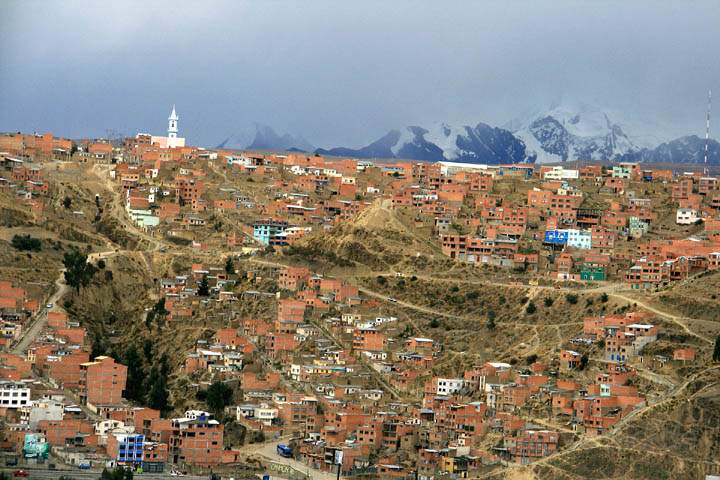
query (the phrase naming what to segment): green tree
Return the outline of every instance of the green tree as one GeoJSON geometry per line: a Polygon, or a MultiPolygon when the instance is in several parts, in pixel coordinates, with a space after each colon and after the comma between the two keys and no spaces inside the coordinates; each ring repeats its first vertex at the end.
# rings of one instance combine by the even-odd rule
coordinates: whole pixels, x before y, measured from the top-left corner
{"type": "Polygon", "coordinates": [[[718,335],[716,339],[716,340],[713,353],[713,361],[718,362],[720,361],[720,335],[718,335]]]}
{"type": "Polygon", "coordinates": [[[143,355],[147,364],[153,364],[154,360],[153,349],[153,342],[149,339],[146,338],[143,343],[143,355]]]}
{"type": "Polygon", "coordinates": [[[40,251],[42,247],[41,240],[30,236],[31,235],[14,235],[11,240],[11,246],[17,250],[26,251],[40,251]]]}
{"type": "Polygon", "coordinates": [[[167,385],[167,380],[165,376],[161,375],[160,370],[157,366],[152,368],[150,375],[147,378],[146,388],[147,394],[147,405],[152,408],[165,412],[169,410],[169,393],[167,385]]]}
{"type": "Polygon", "coordinates": [[[135,346],[131,344],[127,349],[123,357],[124,363],[127,367],[126,393],[125,396],[129,399],[137,401],[141,401],[145,392],[143,385],[144,380],[146,376],[141,358],[135,346]]]}
{"type": "Polygon", "coordinates": [[[87,262],[87,256],[75,248],[65,253],[63,258],[63,262],[65,269],[64,277],[67,284],[75,289],[79,292],[80,288],[88,285],[97,270],[95,266],[87,262]]]}
{"type": "Polygon", "coordinates": [[[496,316],[495,312],[493,310],[489,310],[487,314],[486,328],[490,330],[495,330],[496,326],[495,320],[496,316]]]}
{"type": "Polygon", "coordinates": [[[234,262],[232,256],[228,256],[226,260],[225,266],[225,270],[226,274],[231,275],[235,273],[235,267],[234,262]]]}
{"type": "Polygon", "coordinates": [[[65,196],[62,202],[62,204],[65,209],[69,209],[70,208],[72,204],[72,200],[69,196],[65,196]]]}
{"type": "Polygon", "coordinates": [[[583,353],[580,360],[579,368],[580,370],[584,370],[586,367],[589,361],[589,357],[585,354],[583,353]]]}
{"type": "Polygon", "coordinates": [[[551,297],[545,297],[544,299],[544,303],[545,307],[550,307],[553,305],[554,301],[551,297]]]}
{"type": "Polygon", "coordinates": [[[607,293],[602,293],[601,298],[600,296],[600,301],[603,303],[607,303],[609,299],[609,297],[607,293]]]}
{"type": "Polygon", "coordinates": [[[104,468],[100,476],[100,480],[133,480],[133,474],[132,470],[123,468],[122,467],[118,467],[111,470],[104,468]]]}
{"type": "Polygon", "coordinates": [[[526,309],[526,313],[530,315],[531,315],[535,313],[537,309],[535,305],[531,300],[527,305],[526,309]]]}
{"type": "Polygon", "coordinates": [[[203,275],[203,276],[199,284],[198,291],[198,295],[207,297],[210,293],[209,290],[209,286],[207,278],[207,275],[203,275]]]}
{"type": "Polygon", "coordinates": [[[165,305],[165,298],[161,297],[156,304],[147,313],[145,321],[147,329],[151,328],[153,320],[157,320],[158,327],[162,327],[164,323],[165,319],[170,312],[166,310],[165,305]]]}
{"type": "Polygon", "coordinates": [[[219,381],[216,381],[209,386],[205,392],[205,401],[210,411],[214,414],[216,418],[222,418],[223,414],[224,408],[232,403],[234,392],[232,388],[223,382],[219,381]]]}
{"type": "Polygon", "coordinates": [[[569,293],[565,295],[565,297],[566,301],[570,304],[577,304],[578,300],[578,296],[575,294],[569,293]]]}
{"type": "Polygon", "coordinates": [[[171,371],[170,365],[168,359],[167,353],[163,353],[160,360],[160,373],[162,376],[167,378],[170,375],[171,371]]]}

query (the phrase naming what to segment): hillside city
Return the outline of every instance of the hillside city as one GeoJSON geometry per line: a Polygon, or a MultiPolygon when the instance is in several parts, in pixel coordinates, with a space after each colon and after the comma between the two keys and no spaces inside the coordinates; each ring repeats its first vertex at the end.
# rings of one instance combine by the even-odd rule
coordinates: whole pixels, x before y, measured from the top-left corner
{"type": "Polygon", "coordinates": [[[51,134],[9,133],[0,135],[0,253],[0,469],[37,478],[97,478],[118,471],[145,477],[334,479],[551,478],[702,478],[720,473],[720,172],[706,166],[582,161],[553,164],[488,164],[338,157],[298,151],[253,151],[191,146],[180,135],[180,115],[173,105],[166,135],[143,133],[114,139],[64,139],[51,134]]]}

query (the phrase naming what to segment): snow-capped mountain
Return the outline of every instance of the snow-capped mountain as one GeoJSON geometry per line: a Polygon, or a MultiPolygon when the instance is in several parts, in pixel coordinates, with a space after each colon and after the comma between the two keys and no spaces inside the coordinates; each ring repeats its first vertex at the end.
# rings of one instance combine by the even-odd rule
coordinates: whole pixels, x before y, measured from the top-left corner
{"type": "Polygon", "coordinates": [[[563,104],[557,105],[545,112],[535,114],[524,120],[516,120],[510,123],[514,134],[526,144],[529,151],[536,154],[538,163],[546,163],[579,160],[614,160],[623,155],[638,151],[642,148],[626,132],[621,124],[613,119],[608,112],[590,105],[581,103],[573,105],[563,104]]]}
{"type": "MultiPolygon", "coordinates": [[[[446,123],[437,123],[428,127],[410,126],[391,130],[375,141],[361,148],[344,148],[316,149],[302,137],[288,134],[279,135],[269,126],[256,124],[253,129],[241,131],[225,139],[217,148],[229,148],[279,151],[296,150],[334,156],[364,158],[390,158],[432,161],[450,161],[491,164],[508,163],[551,163],[579,160],[612,161],[635,161],[651,163],[702,163],[704,155],[704,140],[694,135],[680,137],[674,129],[651,119],[645,120],[585,103],[566,101],[556,103],[546,110],[536,111],[507,123],[504,127],[495,127],[485,124],[453,126],[446,123]]],[[[720,164],[720,143],[710,140],[708,164],[720,164]]]]}
{"type": "MultiPolygon", "coordinates": [[[[694,135],[689,135],[667,142],[662,143],[655,148],[650,149],[646,148],[639,151],[629,153],[623,156],[618,160],[625,161],[668,164],[703,163],[705,155],[705,139],[694,135]]],[[[720,165],[720,143],[713,139],[708,140],[708,157],[707,162],[711,165],[720,165]]]]}
{"type": "Polygon", "coordinates": [[[526,145],[507,130],[479,123],[474,127],[469,126],[455,127],[442,123],[428,129],[418,126],[411,126],[398,130],[392,130],[376,141],[365,147],[357,149],[343,148],[319,149],[315,151],[321,154],[362,158],[396,158],[433,161],[450,161],[493,164],[504,163],[531,163],[535,161],[535,156],[526,152],[526,145]]]}
{"type": "Polygon", "coordinates": [[[255,124],[253,130],[243,130],[227,138],[216,147],[219,148],[258,150],[280,151],[295,150],[309,152],[313,151],[315,147],[301,136],[296,136],[286,133],[282,135],[277,134],[273,128],[269,126],[260,124],[255,124]]]}

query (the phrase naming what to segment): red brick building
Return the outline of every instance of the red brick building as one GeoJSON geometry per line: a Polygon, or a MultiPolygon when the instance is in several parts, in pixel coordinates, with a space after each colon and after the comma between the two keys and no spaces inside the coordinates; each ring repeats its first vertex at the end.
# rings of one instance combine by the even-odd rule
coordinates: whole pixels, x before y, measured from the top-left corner
{"type": "Polygon", "coordinates": [[[96,406],[117,404],[121,402],[123,392],[126,386],[127,372],[127,367],[123,365],[116,363],[113,358],[105,356],[99,356],[94,359],[94,361],[81,364],[81,368],[82,376],[80,384],[82,391],[81,396],[87,404],[96,406]]]}
{"type": "Polygon", "coordinates": [[[222,460],[224,427],[217,421],[202,415],[196,418],[183,418],[173,419],[169,446],[170,450],[170,457],[173,463],[210,467],[220,464],[222,460]]]}

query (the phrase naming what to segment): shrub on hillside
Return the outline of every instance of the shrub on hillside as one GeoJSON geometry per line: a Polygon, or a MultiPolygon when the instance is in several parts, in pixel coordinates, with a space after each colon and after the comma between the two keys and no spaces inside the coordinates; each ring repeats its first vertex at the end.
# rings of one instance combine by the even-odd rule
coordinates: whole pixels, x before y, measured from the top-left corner
{"type": "Polygon", "coordinates": [[[565,295],[565,297],[566,301],[570,304],[577,304],[578,300],[578,295],[569,293],[565,295]]]}
{"type": "Polygon", "coordinates": [[[14,235],[11,240],[11,244],[16,250],[27,251],[41,251],[41,240],[30,236],[31,235],[14,235]]]}

